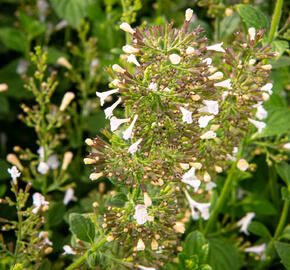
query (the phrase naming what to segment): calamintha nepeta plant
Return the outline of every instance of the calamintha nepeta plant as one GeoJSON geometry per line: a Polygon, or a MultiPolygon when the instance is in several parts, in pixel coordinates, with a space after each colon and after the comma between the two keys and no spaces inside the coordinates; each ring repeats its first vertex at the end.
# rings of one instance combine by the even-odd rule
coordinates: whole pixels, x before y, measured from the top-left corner
{"type": "Polygon", "coordinates": [[[124,195],[123,207],[109,206],[103,215],[102,230],[106,240],[124,248],[114,255],[128,261],[132,261],[138,265],[153,265],[157,268],[163,268],[165,263],[171,260],[170,254],[176,250],[181,250],[178,233],[183,233],[188,216],[186,209],[189,203],[192,219],[210,219],[205,230],[210,231],[218,213],[215,207],[211,218],[211,191],[215,186],[214,180],[217,173],[221,173],[233,163],[242,171],[248,170],[249,164],[244,160],[241,142],[255,127],[260,134],[266,125],[262,120],[268,116],[262,104],[272,93],[272,83],[268,80],[271,68],[266,59],[277,56],[268,45],[260,45],[265,31],[250,28],[245,40],[241,33],[237,32],[232,47],[224,48],[222,43],[211,45],[207,44],[207,38],[203,36],[201,26],[189,32],[189,25],[192,15],[192,9],[187,9],[184,24],[181,30],[173,28],[173,23],[162,26],[143,27],[134,29],[127,23],[121,23],[120,28],[131,35],[133,44],[123,46],[127,62],[134,65],[135,69],[128,64],[126,69],[116,64],[107,70],[114,80],[109,85],[115,89],[104,92],[97,92],[102,107],[109,96],[118,93],[119,97],[112,105],[104,110],[106,118],[110,120],[110,129],[103,132],[104,136],[85,140],[92,150],[84,162],[93,166],[92,181],[104,176],[108,177],[124,195]],[[116,107],[121,104],[125,107],[125,117],[120,119],[113,115],[116,107]]]}

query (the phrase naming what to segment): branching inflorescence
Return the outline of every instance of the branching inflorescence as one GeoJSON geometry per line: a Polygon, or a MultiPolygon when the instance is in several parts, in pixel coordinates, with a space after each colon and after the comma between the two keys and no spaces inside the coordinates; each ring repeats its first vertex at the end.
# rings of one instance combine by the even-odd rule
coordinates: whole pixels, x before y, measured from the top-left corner
{"type": "Polygon", "coordinates": [[[110,120],[110,131],[104,131],[105,138],[86,139],[86,143],[93,148],[84,163],[93,165],[93,173],[89,176],[93,181],[105,176],[122,188],[127,196],[127,201],[123,208],[109,207],[103,219],[103,227],[110,234],[108,241],[118,239],[119,243],[129,249],[134,256],[142,256],[142,251],[153,253],[160,259],[166,250],[178,248],[178,236],[175,232],[184,233],[186,197],[190,205],[193,219],[208,219],[210,215],[210,194],[215,185],[211,180],[218,173],[222,173],[235,158],[241,140],[246,137],[252,127],[256,127],[260,133],[266,125],[262,120],[267,117],[267,113],[261,104],[270,97],[272,85],[269,81],[270,66],[265,62],[267,58],[276,57],[275,53],[270,52],[270,46],[260,46],[264,31],[250,28],[245,40],[241,33],[236,33],[232,47],[224,48],[223,43],[208,45],[207,38],[203,36],[201,26],[189,32],[192,9],[187,9],[184,24],[181,30],[173,28],[173,24],[134,29],[126,23],[121,23],[120,28],[131,35],[133,44],[122,47],[127,56],[127,62],[136,65],[134,73],[116,64],[106,70],[114,78],[110,85],[114,89],[106,92],[96,92],[102,106],[111,94],[119,94],[119,98],[109,107],[104,110],[106,118],[110,120]],[[122,103],[126,112],[125,118],[119,119],[113,116],[114,109],[122,103]]]}

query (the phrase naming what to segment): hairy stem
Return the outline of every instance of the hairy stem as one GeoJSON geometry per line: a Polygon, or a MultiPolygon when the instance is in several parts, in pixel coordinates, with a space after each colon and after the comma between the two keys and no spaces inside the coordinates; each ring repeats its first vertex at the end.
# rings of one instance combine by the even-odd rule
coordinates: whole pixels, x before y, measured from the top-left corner
{"type": "Polygon", "coordinates": [[[280,17],[281,11],[283,4],[283,0],[277,0],[274,12],[272,19],[271,27],[269,35],[269,43],[271,43],[274,39],[278,28],[280,17]]]}

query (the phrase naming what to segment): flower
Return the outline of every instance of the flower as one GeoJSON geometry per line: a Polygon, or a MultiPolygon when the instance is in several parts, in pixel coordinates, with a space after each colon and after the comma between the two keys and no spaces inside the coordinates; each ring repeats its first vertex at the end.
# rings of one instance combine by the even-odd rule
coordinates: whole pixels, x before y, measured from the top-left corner
{"type": "Polygon", "coordinates": [[[54,155],[51,155],[48,157],[47,164],[50,168],[50,169],[54,170],[58,169],[60,163],[59,162],[58,158],[56,154],[52,154],[54,155]]]}
{"type": "Polygon", "coordinates": [[[76,201],[77,199],[74,195],[74,189],[72,188],[70,188],[66,190],[65,195],[63,200],[63,204],[66,205],[71,201],[76,201]]]}
{"type": "Polygon", "coordinates": [[[223,42],[220,43],[206,47],[207,50],[210,50],[220,52],[224,52],[226,51],[222,48],[223,42]]]}
{"type": "Polygon", "coordinates": [[[21,173],[19,172],[16,166],[12,166],[12,167],[7,169],[7,170],[11,177],[14,184],[18,183],[17,182],[17,178],[20,177],[21,173]]]}
{"type": "Polygon", "coordinates": [[[250,37],[250,40],[255,40],[256,31],[254,27],[252,27],[248,29],[248,33],[250,37]]]}
{"type": "Polygon", "coordinates": [[[180,56],[176,54],[171,54],[169,57],[170,60],[172,64],[179,64],[181,60],[180,56]]]}
{"type": "Polygon", "coordinates": [[[201,183],[201,181],[197,179],[196,175],[195,174],[195,169],[193,166],[191,169],[182,176],[182,182],[189,185],[193,187],[195,192],[197,192],[198,189],[201,183]]]}
{"type": "Polygon", "coordinates": [[[271,70],[272,69],[272,65],[270,64],[266,64],[268,65],[263,65],[260,67],[264,70],[271,70]]]}
{"type": "Polygon", "coordinates": [[[199,109],[200,112],[204,112],[209,113],[216,115],[218,114],[219,110],[219,106],[217,101],[207,100],[203,100],[203,102],[206,106],[203,107],[199,109]]]}
{"type": "Polygon", "coordinates": [[[259,121],[258,121],[248,118],[249,121],[258,129],[258,133],[261,133],[264,128],[266,127],[266,123],[259,121]]]}
{"type": "Polygon", "coordinates": [[[26,59],[20,59],[18,62],[17,68],[16,69],[16,73],[21,75],[26,73],[28,68],[30,64],[30,62],[25,60],[26,59]]]}
{"type": "Polygon", "coordinates": [[[207,78],[210,80],[219,80],[223,78],[223,73],[221,72],[217,72],[207,78]]]}
{"type": "Polygon", "coordinates": [[[152,205],[152,201],[150,197],[147,192],[144,192],[143,197],[144,195],[144,203],[146,207],[148,207],[152,205]]]}
{"type": "Polygon", "coordinates": [[[212,63],[212,58],[207,58],[203,60],[202,61],[202,62],[207,64],[209,67],[212,63]]]}
{"type": "Polygon", "coordinates": [[[132,29],[132,28],[128,23],[124,22],[120,25],[120,29],[133,35],[135,32],[136,31],[132,29]]]}
{"type": "Polygon", "coordinates": [[[141,66],[140,65],[135,56],[136,55],[130,54],[127,58],[127,62],[129,63],[133,63],[137,66],[141,66]]]}
{"type": "Polygon", "coordinates": [[[45,162],[41,161],[38,166],[37,169],[37,170],[40,174],[44,174],[43,175],[47,173],[49,169],[49,165],[45,162]]]}
{"type": "Polygon", "coordinates": [[[106,118],[106,119],[110,119],[111,118],[113,114],[113,110],[121,103],[122,99],[120,97],[113,105],[105,109],[104,111],[106,118]]]}
{"type": "Polygon", "coordinates": [[[138,140],[136,140],[138,141],[134,143],[129,147],[128,152],[132,154],[134,154],[138,149],[138,145],[142,142],[142,138],[138,140]]]}
{"type": "Polygon", "coordinates": [[[46,206],[50,204],[49,203],[48,201],[45,201],[45,197],[41,194],[37,192],[33,194],[33,206],[35,207],[32,211],[32,213],[36,214],[41,208],[42,206],[46,206]]]}
{"type": "Polygon", "coordinates": [[[96,95],[100,98],[100,102],[101,106],[103,106],[106,100],[106,98],[113,94],[117,93],[119,91],[118,87],[117,89],[110,90],[105,92],[96,92],[96,95]]]}
{"type": "Polygon", "coordinates": [[[264,91],[269,93],[270,96],[273,92],[272,89],[273,88],[273,84],[271,83],[267,83],[267,84],[261,87],[261,91],[264,91]]]}
{"type": "Polygon", "coordinates": [[[131,54],[138,53],[139,51],[139,49],[137,49],[134,47],[130,45],[126,45],[122,47],[122,50],[126,53],[131,54]]]}
{"type": "Polygon", "coordinates": [[[216,133],[213,131],[208,131],[199,137],[202,139],[212,139],[216,137],[216,133]]]}
{"type": "Polygon", "coordinates": [[[189,202],[192,213],[192,218],[195,220],[199,218],[199,216],[198,212],[200,212],[202,218],[206,220],[209,219],[210,213],[209,215],[209,211],[210,203],[199,203],[193,200],[190,196],[186,190],[184,191],[188,201],[189,202]]]}
{"type": "Polygon", "coordinates": [[[140,237],[137,244],[137,251],[143,251],[145,249],[145,245],[142,239],[140,237]]]}
{"type": "Polygon", "coordinates": [[[62,255],[74,255],[77,253],[71,248],[72,247],[68,245],[64,245],[63,248],[64,252],[65,251],[62,255]]]}
{"type": "Polygon", "coordinates": [[[59,64],[59,65],[64,67],[70,70],[71,68],[72,70],[72,66],[68,60],[64,57],[59,57],[57,60],[57,64],[59,64]]]}
{"type": "Polygon", "coordinates": [[[189,46],[186,50],[186,54],[191,55],[189,54],[193,54],[195,51],[195,49],[193,47],[189,46]]]}
{"type": "Polygon", "coordinates": [[[207,182],[206,185],[205,189],[208,191],[210,191],[216,187],[217,185],[213,182],[209,181],[211,182],[207,182]]]}
{"type": "Polygon", "coordinates": [[[185,224],[183,222],[177,221],[173,227],[176,232],[181,233],[183,234],[185,231],[185,224]]]}
{"type": "Polygon", "coordinates": [[[142,270],[156,270],[156,268],[151,267],[147,267],[140,265],[137,266],[137,267],[142,270]]]}
{"type": "Polygon", "coordinates": [[[193,14],[193,10],[189,8],[188,8],[185,13],[185,20],[189,22],[191,19],[193,14]]]}
{"type": "Polygon", "coordinates": [[[53,245],[53,244],[48,238],[48,232],[41,231],[38,236],[39,239],[43,239],[45,243],[45,244],[49,245],[53,245]]]}
{"type": "Polygon", "coordinates": [[[149,89],[156,92],[157,90],[157,83],[151,82],[148,87],[148,89],[149,89]]]}
{"type": "Polygon", "coordinates": [[[226,155],[228,160],[234,161],[237,159],[234,157],[238,152],[238,147],[234,147],[233,150],[232,154],[233,155],[229,154],[226,155]]]}
{"type": "Polygon", "coordinates": [[[65,152],[63,159],[62,167],[61,170],[66,170],[71,162],[73,157],[73,153],[71,152],[65,152]]]}
{"type": "Polygon", "coordinates": [[[113,71],[117,72],[118,73],[124,73],[127,71],[121,67],[117,64],[114,64],[112,67],[113,71]]]}
{"type": "Polygon", "coordinates": [[[192,116],[192,112],[191,112],[188,110],[182,107],[180,107],[180,111],[181,111],[183,115],[182,117],[182,121],[187,123],[189,124],[193,123],[192,116]]]}
{"type": "Polygon", "coordinates": [[[60,111],[64,111],[75,97],[75,94],[72,92],[66,92],[62,100],[60,107],[59,111],[60,109],[60,111]]]}
{"type": "Polygon", "coordinates": [[[237,164],[237,168],[242,171],[246,171],[249,167],[249,166],[248,162],[244,159],[240,159],[237,164]]]}
{"type": "Polygon", "coordinates": [[[249,252],[257,254],[261,254],[265,249],[266,248],[266,244],[264,242],[263,244],[254,246],[247,248],[245,248],[245,252],[249,252]]]}
{"type": "Polygon", "coordinates": [[[214,117],[212,116],[201,116],[198,121],[200,129],[201,128],[205,128],[208,124],[214,117]]]}
{"type": "Polygon", "coordinates": [[[267,118],[268,113],[267,112],[261,104],[262,103],[258,103],[258,104],[254,106],[257,108],[256,116],[259,120],[263,120],[263,119],[267,118]]]}
{"type": "Polygon", "coordinates": [[[123,132],[123,138],[126,140],[130,138],[133,138],[133,128],[136,121],[138,117],[138,115],[135,115],[133,120],[129,127],[123,132]]]}
{"type": "Polygon", "coordinates": [[[231,82],[231,81],[232,80],[228,79],[221,82],[217,83],[214,84],[215,87],[222,87],[230,89],[232,89],[231,82]]]}
{"type": "Polygon", "coordinates": [[[137,204],[139,205],[135,206],[135,213],[133,217],[136,221],[138,225],[142,225],[145,224],[149,217],[147,211],[147,209],[145,205],[137,204]]]}
{"type": "Polygon", "coordinates": [[[129,118],[125,119],[118,119],[114,116],[110,118],[110,123],[111,131],[113,132],[118,129],[121,124],[129,122],[130,120],[129,118]]]}
{"type": "Polygon", "coordinates": [[[289,142],[285,144],[283,146],[284,149],[290,150],[290,142],[289,142]]]}
{"type": "Polygon", "coordinates": [[[248,233],[247,229],[252,220],[255,216],[255,213],[254,212],[250,212],[246,214],[247,215],[242,218],[242,219],[237,222],[237,226],[241,227],[240,230],[240,232],[242,232],[246,234],[247,235],[249,235],[249,231],[248,233]]]}

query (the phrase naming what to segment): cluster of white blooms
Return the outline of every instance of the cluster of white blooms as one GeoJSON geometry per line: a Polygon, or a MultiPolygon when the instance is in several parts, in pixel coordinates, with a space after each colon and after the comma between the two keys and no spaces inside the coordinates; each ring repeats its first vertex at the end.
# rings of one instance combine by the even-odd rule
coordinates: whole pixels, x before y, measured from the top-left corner
{"type": "Polygon", "coordinates": [[[7,170],[11,177],[14,184],[18,183],[17,182],[17,178],[20,177],[21,174],[18,170],[16,166],[12,166],[12,168],[8,168],[7,170]]]}
{"type": "Polygon", "coordinates": [[[38,164],[37,171],[41,174],[47,174],[50,169],[53,170],[57,170],[60,164],[60,163],[56,154],[50,155],[47,160],[47,162],[44,162],[44,151],[43,147],[40,147],[37,152],[39,155],[40,159],[40,163],[38,164]]]}
{"type": "Polygon", "coordinates": [[[37,214],[40,209],[43,209],[43,207],[47,207],[49,204],[49,202],[47,201],[45,201],[45,197],[41,194],[37,192],[35,194],[34,192],[33,199],[33,203],[34,209],[31,211],[35,214],[37,214]]]}

